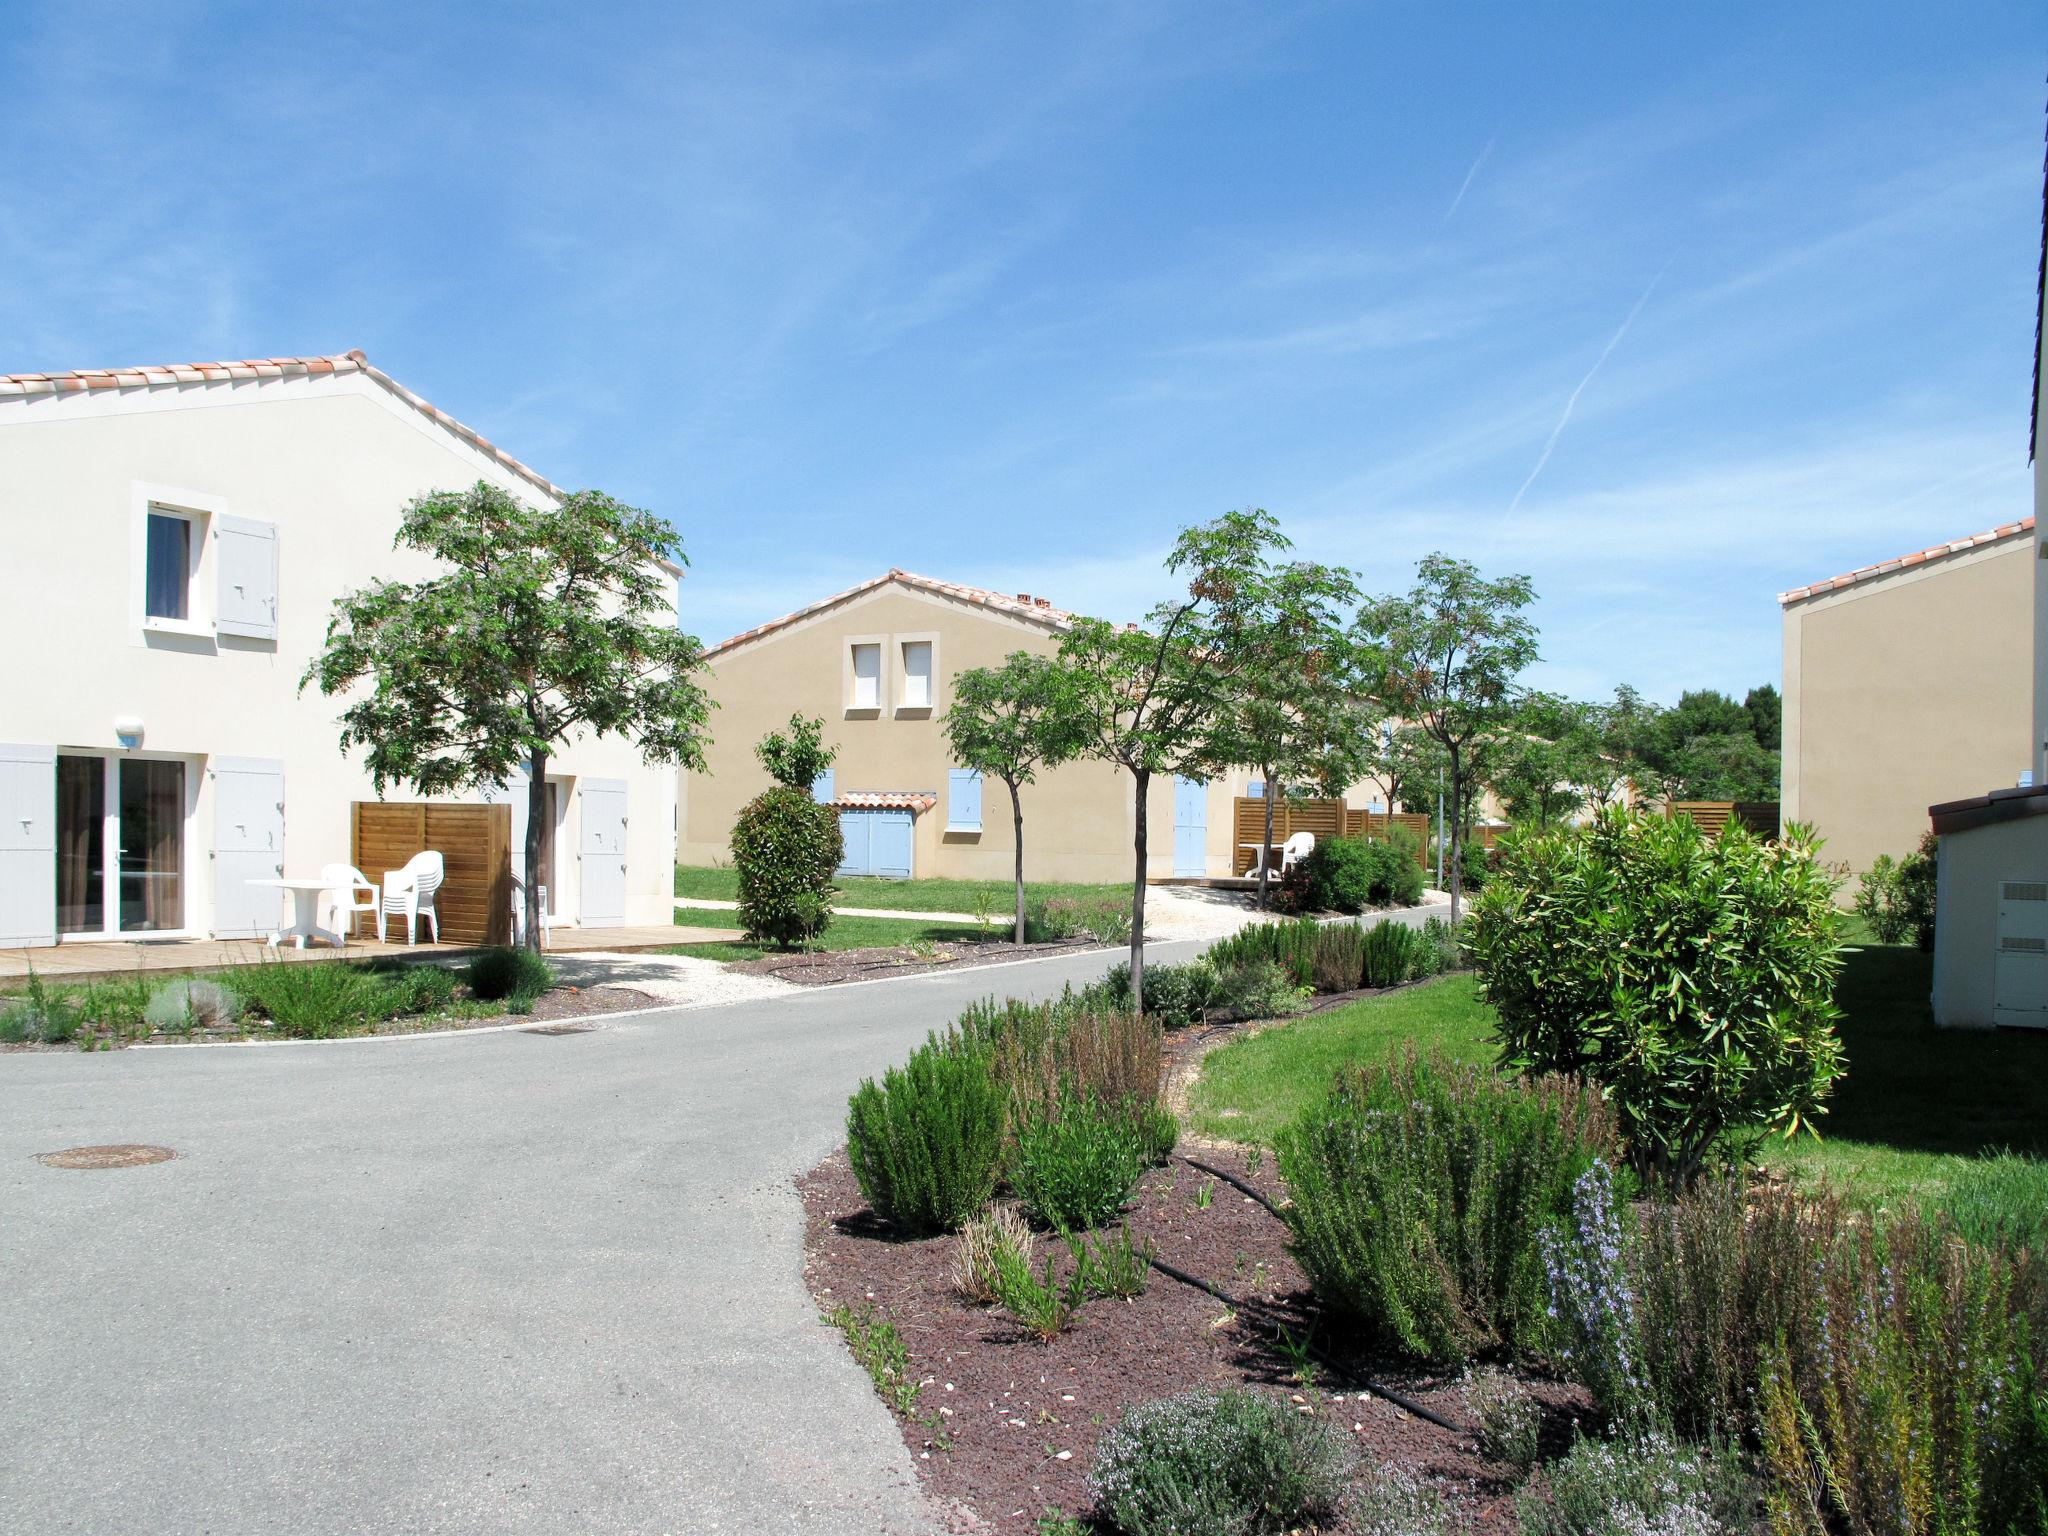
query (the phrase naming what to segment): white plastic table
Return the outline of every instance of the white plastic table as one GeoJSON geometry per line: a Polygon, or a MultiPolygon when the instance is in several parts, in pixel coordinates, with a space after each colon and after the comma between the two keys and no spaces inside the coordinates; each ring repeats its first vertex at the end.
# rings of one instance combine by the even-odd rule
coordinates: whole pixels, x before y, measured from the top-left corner
{"type": "Polygon", "coordinates": [[[308,938],[319,938],[338,948],[345,948],[345,939],[342,934],[320,927],[318,922],[320,897],[338,889],[332,881],[313,878],[254,878],[245,882],[251,885],[277,888],[292,893],[295,904],[295,920],[291,926],[274,931],[267,942],[273,949],[287,938],[293,939],[299,949],[306,949],[308,938]]]}
{"type": "Polygon", "coordinates": [[[1267,866],[1272,853],[1280,851],[1285,845],[1281,843],[1266,843],[1251,842],[1239,844],[1239,848],[1255,852],[1255,858],[1246,873],[1247,878],[1260,873],[1262,866],[1267,866]]]}

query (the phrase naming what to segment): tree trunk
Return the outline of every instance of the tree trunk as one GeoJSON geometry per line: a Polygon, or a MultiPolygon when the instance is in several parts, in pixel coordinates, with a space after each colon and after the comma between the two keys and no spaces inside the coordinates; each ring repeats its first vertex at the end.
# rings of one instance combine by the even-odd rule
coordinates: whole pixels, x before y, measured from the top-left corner
{"type": "Polygon", "coordinates": [[[1006,780],[1013,808],[1015,904],[1015,919],[1014,940],[1019,947],[1026,943],[1026,907],[1023,838],[1023,822],[1018,784],[1015,780],[1006,780]]]}
{"type": "Polygon", "coordinates": [[[1133,770],[1136,790],[1134,846],[1135,850],[1135,869],[1129,963],[1134,1012],[1143,1013],[1144,916],[1146,889],[1149,781],[1149,770],[1133,770]]]}
{"type": "Polygon", "coordinates": [[[542,854],[548,833],[545,771],[549,759],[545,749],[536,749],[531,754],[528,767],[528,812],[524,851],[525,869],[522,898],[524,926],[524,947],[535,952],[541,949],[539,888],[542,854]]]}
{"type": "Polygon", "coordinates": [[[1462,858],[1464,842],[1463,818],[1461,809],[1463,782],[1460,755],[1454,747],[1448,750],[1449,762],[1450,810],[1448,821],[1450,864],[1449,878],[1450,922],[1454,927],[1459,919],[1462,890],[1462,858]]]}
{"type": "Polygon", "coordinates": [[[1259,861],[1260,874],[1256,904],[1261,911],[1268,908],[1268,887],[1273,836],[1274,811],[1273,807],[1274,781],[1270,771],[1264,773],[1264,811],[1263,844],[1259,861]]]}

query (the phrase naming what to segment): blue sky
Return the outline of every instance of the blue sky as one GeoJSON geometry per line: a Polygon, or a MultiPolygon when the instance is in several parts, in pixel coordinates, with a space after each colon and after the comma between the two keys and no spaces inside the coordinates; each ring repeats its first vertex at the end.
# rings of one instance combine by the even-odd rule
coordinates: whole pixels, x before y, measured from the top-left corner
{"type": "Polygon", "coordinates": [[[670,517],[691,554],[684,625],[711,640],[896,565],[1128,618],[1167,592],[1159,561],[1177,526],[1253,503],[1279,513],[1307,554],[1352,565],[1371,590],[1405,587],[1417,556],[1439,548],[1536,581],[1547,686],[1593,696],[1629,680],[1657,697],[1778,677],[1777,590],[2023,515],[2047,51],[2034,5],[1437,5],[622,6],[20,6],[0,39],[9,142],[0,178],[0,372],[353,348],[561,483],[598,486],[670,517]]]}

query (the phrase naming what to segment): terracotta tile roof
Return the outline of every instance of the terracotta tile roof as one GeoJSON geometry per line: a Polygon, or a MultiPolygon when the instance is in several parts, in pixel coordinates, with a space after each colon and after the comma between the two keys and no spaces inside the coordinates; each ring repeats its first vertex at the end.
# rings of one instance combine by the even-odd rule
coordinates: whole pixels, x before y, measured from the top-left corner
{"type": "Polygon", "coordinates": [[[828,803],[835,807],[845,809],[907,809],[920,812],[932,810],[937,804],[937,792],[882,792],[850,791],[836,796],[828,803]]]}
{"type": "Polygon", "coordinates": [[[893,568],[889,572],[733,636],[710,648],[706,654],[712,657],[830,609],[890,583],[975,604],[1003,614],[1054,629],[1068,628],[1076,615],[1052,606],[1049,600],[1022,593],[1012,596],[976,587],[942,581],[893,568]]]}
{"type": "Polygon", "coordinates": [[[1778,601],[1783,605],[1846,588],[1921,564],[2022,535],[2032,534],[2036,520],[2029,516],[2012,523],[1851,571],[1827,580],[1779,594],[1778,601]]]}
{"type": "Polygon", "coordinates": [[[0,399],[97,392],[223,384],[262,380],[358,373],[380,385],[415,410],[553,498],[561,499],[567,492],[370,364],[361,349],[328,356],[282,357],[63,372],[0,375],[0,399]]]}

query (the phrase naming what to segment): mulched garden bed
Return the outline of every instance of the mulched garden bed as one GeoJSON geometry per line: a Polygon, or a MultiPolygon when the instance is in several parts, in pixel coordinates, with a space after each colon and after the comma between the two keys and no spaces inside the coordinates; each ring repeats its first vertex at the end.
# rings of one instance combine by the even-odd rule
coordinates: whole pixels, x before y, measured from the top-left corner
{"type": "MultiPolygon", "coordinates": [[[[1033,1531],[1048,1509],[1083,1515],[1092,1502],[1085,1484],[1100,1433],[1133,1404],[1201,1386],[1252,1384],[1271,1389],[1348,1430],[1360,1450],[1362,1476],[1391,1461],[1441,1480],[1479,1532],[1515,1531],[1512,1482],[1505,1469],[1482,1462],[1469,1438],[1446,1431],[1327,1372],[1314,1387],[1298,1381],[1286,1353],[1258,1330],[1258,1320],[1284,1325],[1296,1338],[1311,1337],[1315,1324],[1306,1282],[1286,1250],[1282,1223],[1255,1201],[1177,1158],[1146,1175],[1127,1218],[1135,1241],[1151,1240],[1160,1259],[1209,1282],[1243,1304],[1240,1312],[1155,1271],[1144,1295],[1132,1301],[1091,1300],[1069,1332],[1043,1345],[1000,1310],[966,1302],[952,1289],[953,1237],[902,1240],[867,1210],[842,1149],[798,1182],[807,1213],[806,1278],[822,1312],[842,1303],[873,1308],[900,1329],[921,1392],[915,1411],[898,1424],[928,1490],[940,1504],[962,1512],[960,1530],[1033,1531]]],[[[1426,1372],[1392,1360],[1338,1356],[1346,1368],[1458,1424],[1468,1419],[1456,1373],[1426,1372]]],[[[1255,1171],[1239,1151],[1204,1148],[1193,1155],[1279,1198],[1269,1157],[1255,1171]]],[[[1562,1437],[1581,1398],[1559,1383],[1530,1381],[1562,1437]]],[[[1063,1271],[1067,1260],[1057,1238],[1040,1238],[1037,1255],[1058,1250],[1063,1271]]]]}
{"type": "Polygon", "coordinates": [[[1011,962],[1104,947],[1091,938],[1080,938],[1024,944],[995,940],[954,940],[928,946],[888,946],[845,950],[763,955],[755,960],[731,962],[726,969],[742,973],[767,976],[802,985],[830,985],[988,964],[1011,962]]]}

